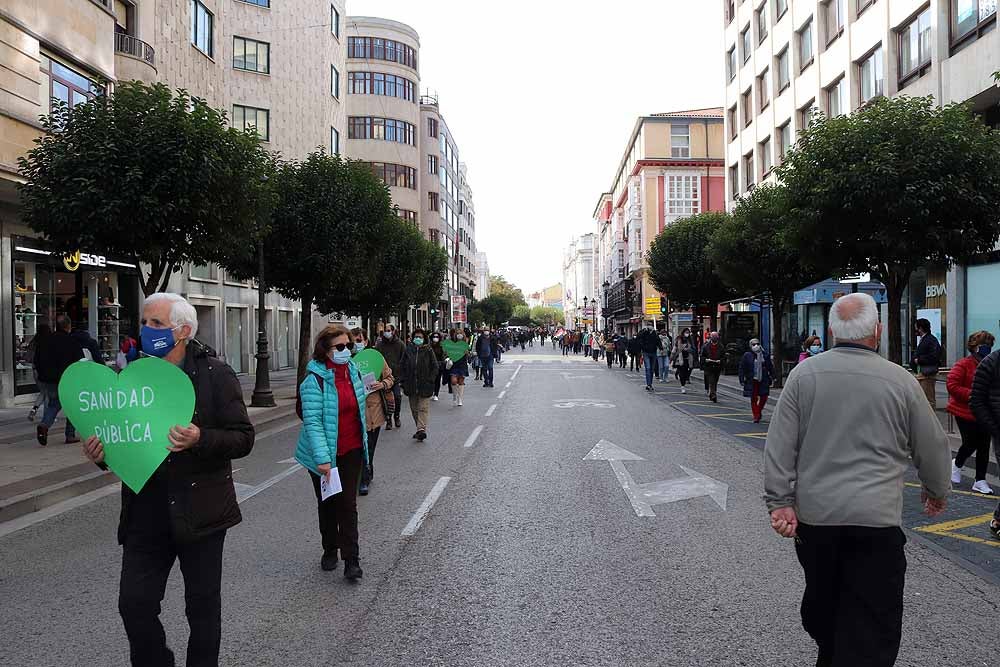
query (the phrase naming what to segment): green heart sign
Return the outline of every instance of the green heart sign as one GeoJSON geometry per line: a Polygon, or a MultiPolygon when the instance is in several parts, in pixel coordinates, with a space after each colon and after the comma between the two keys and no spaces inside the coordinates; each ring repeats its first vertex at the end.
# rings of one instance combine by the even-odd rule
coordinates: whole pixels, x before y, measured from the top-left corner
{"type": "Polygon", "coordinates": [[[362,377],[369,373],[373,373],[377,381],[381,377],[385,362],[383,355],[373,348],[367,348],[352,357],[353,363],[357,366],[361,373],[362,377]]]}
{"type": "Polygon", "coordinates": [[[69,420],[84,438],[95,435],[103,442],[106,464],[130,488],[137,494],[169,453],[168,431],[175,425],[187,426],[191,422],[195,403],[194,388],[188,376],[175,365],[158,358],[149,357],[132,362],[119,374],[103,364],[82,360],[71,365],[64,373],[58,385],[58,394],[61,405],[69,420]]]}
{"type": "Polygon", "coordinates": [[[456,363],[462,361],[466,356],[470,348],[469,344],[465,341],[453,341],[449,338],[444,340],[441,344],[446,356],[456,363]]]}

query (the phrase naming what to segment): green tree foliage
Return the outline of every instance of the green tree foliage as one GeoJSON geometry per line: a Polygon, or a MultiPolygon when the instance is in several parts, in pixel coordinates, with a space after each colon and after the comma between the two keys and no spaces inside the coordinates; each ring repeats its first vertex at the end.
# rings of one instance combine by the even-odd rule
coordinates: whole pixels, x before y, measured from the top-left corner
{"type": "Polygon", "coordinates": [[[840,272],[869,272],[887,288],[889,360],[902,363],[900,306],[911,273],[923,264],[960,261],[993,248],[1000,232],[1000,134],[991,130],[964,105],[935,106],[932,99],[903,97],[880,98],[847,116],[815,120],[803,131],[778,172],[787,190],[796,222],[788,239],[803,257],[827,257],[840,272]]]}
{"type": "Polygon", "coordinates": [[[474,330],[485,324],[486,320],[485,312],[480,305],[480,301],[474,300],[470,302],[467,311],[467,315],[470,328],[474,330]]]}
{"type": "Polygon", "coordinates": [[[712,306],[733,297],[733,291],[722,281],[708,253],[708,247],[714,232],[728,220],[725,213],[707,212],[680,219],[667,226],[653,241],[647,254],[651,284],[668,297],[672,306],[681,308],[703,306],[712,306]]]}
{"type": "Polygon", "coordinates": [[[562,309],[546,306],[537,306],[531,309],[531,320],[535,322],[539,325],[546,326],[559,325],[564,323],[564,314],[562,309]]]}
{"type": "Polygon", "coordinates": [[[509,321],[512,324],[518,326],[531,326],[533,322],[531,315],[531,310],[527,305],[519,304],[513,308],[509,321]]]}
{"type": "Polygon", "coordinates": [[[118,84],[113,93],[73,107],[61,105],[41,121],[46,132],[36,141],[36,146],[19,160],[19,170],[27,182],[19,188],[24,222],[64,253],[84,248],[137,259],[143,269],[142,288],[146,295],[166,289],[171,273],[187,262],[198,264],[221,260],[230,249],[251,239],[267,214],[265,179],[269,161],[254,135],[229,128],[224,115],[181,90],[175,94],[164,85],[132,82],[118,84]]]}
{"type": "Polygon", "coordinates": [[[783,188],[772,185],[761,185],[740,200],[733,214],[715,229],[709,248],[709,258],[723,282],[740,295],[766,297],[770,303],[774,325],[772,329],[773,352],[776,368],[780,369],[783,358],[783,322],[785,311],[792,303],[794,291],[827,276],[829,268],[814,263],[811,267],[801,260],[801,254],[787,243],[786,235],[795,224],[790,215],[786,194],[783,188]]]}
{"type": "Polygon", "coordinates": [[[522,290],[509,283],[502,275],[490,276],[490,296],[499,295],[508,297],[513,305],[521,305],[526,303],[522,290]]]}
{"type": "Polygon", "coordinates": [[[476,303],[477,307],[481,310],[483,319],[487,325],[495,327],[509,320],[513,314],[514,306],[510,296],[502,294],[493,294],[476,303]]]}

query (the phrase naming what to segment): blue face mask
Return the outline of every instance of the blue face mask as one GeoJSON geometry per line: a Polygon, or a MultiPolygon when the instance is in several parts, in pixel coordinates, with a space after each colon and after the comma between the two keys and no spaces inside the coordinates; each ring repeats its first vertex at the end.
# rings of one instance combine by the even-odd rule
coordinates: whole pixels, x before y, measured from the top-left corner
{"type": "Polygon", "coordinates": [[[424,339],[420,337],[414,337],[413,340],[414,345],[418,346],[422,346],[424,342],[424,339]]]}
{"type": "Polygon", "coordinates": [[[354,354],[359,353],[365,349],[365,345],[364,342],[361,342],[355,341],[354,348],[354,354]]]}
{"type": "Polygon", "coordinates": [[[977,355],[984,358],[990,354],[992,350],[992,346],[986,345],[980,345],[977,350],[977,355]]]}
{"type": "Polygon", "coordinates": [[[810,354],[815,355],[816,355],[822,352],[822,346],[818,345],[812,345],[814,346],[810,346],[809,350],[810,354]]]}
{"type": "Polygon", "coordinates": [[[154,328],[143,324],[140,335],[142,350],[145,354],[161,358],[165,356],[176,346],[176,342],[174,338],[173,331],[180,327],[161,329],[154,328]]]}
{"type": "Polygon", "coordinates": [[[348,363],[351,357],[351,350],[347,348],[343,350],[334,350],[330,356],[331,359],[334,364],[342,365],[348,363]]]}

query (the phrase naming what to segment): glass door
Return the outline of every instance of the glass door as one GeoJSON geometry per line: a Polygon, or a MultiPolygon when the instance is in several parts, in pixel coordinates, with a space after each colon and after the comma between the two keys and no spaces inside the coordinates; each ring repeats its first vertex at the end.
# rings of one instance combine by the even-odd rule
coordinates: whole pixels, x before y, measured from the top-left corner
{"type": "Polygon", "coordinates": [[[245,364],[244,329],[243,321],[244,317],[243,308],[226,308],[226,361],[237,374],[246,372],[245,364]]]}
{"type": "Polygon", "coordinates": [[[291,366],[290,357],[289,339],[291,311],[279,311],[276,347],[275,353],[278,358],[278,368],[286,368],[291,366]]]}

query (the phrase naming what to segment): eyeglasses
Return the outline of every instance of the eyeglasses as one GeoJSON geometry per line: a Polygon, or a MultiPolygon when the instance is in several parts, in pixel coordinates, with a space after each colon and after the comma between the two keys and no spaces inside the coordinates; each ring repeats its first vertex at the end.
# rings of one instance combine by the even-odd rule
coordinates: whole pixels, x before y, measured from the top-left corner
{"type": "Polygon", "coordinates": [[[342,343],[340,344],[336,344],[331,346],[332,349],[336,349],[338,351],[342,351],[346,348],[350,348],[353,349],[353,343],[342,343]]]}

